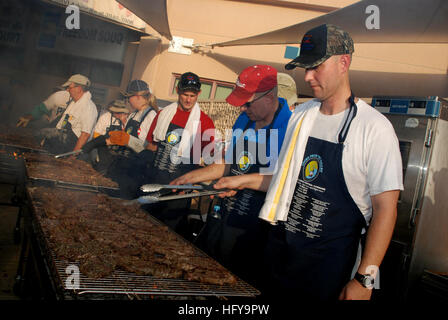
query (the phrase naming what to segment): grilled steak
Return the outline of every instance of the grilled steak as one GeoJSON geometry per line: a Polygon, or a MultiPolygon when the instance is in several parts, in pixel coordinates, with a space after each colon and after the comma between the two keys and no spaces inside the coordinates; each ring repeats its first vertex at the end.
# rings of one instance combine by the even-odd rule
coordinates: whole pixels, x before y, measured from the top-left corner
{"type": "Polygon", "coordinates": [[[60,188],[34,187],[29,189],[36,214],[49,245],[58,259],[73,263],[78,263],[81,273],[90,278],[103,278],[109,276],[116,270],[121,270],[141,275],[149,275],[156,278],[171,279],[182,279],[217,285],[232,284],[236,282],[235,277],[215,261],[202,253],[172,232],[167,227],[156,223],[137,205],[124,205],[122,200],[111,198],[99,193],[67,190],[60,188]]]}
{"type": "Polygon", "coordinates": [[[96,186],[111,187],[117,188],[119,184],[105,177],[95,170],[86,162],[78,159],[68,158],[57,159],[50,155],[27,152],[23,154],[27,170],[28,176],[32,178],[48,179],[73,183],[84,184],[96,186]]]}

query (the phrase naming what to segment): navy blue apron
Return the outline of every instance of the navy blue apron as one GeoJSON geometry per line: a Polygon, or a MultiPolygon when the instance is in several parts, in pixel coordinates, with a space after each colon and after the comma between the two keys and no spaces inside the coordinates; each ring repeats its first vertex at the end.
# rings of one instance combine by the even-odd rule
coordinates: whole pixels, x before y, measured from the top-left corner
{"type": "Polygon", "coordinates": [[[155,110],[151,107],[148,107],[148,108],[144,113],[141,118],[140,121],[134,120],[135,116],[137,113],[134,114],[127,122],[125,129],[126,132],[131,135],[138,138],[138,131],[140,128],[140,126],[143,122],[146,117],[151,111],[151,110],[155,110]]]}
{"type": "MultiPolygon", "coordinates": [[[[126,147],[116,146],[117,145],[108,146],[104,145],[97,148],[98,156],[98,161],[95,161],[93,165],[96,170],[108,176],[107,172],[113,162],[115,158],[120,152],[121,148],[125,148],[126,147]]],[[[120,119],[116,119],[119,121],[119,124],[113,124],[114,117],[111,114],[110,124],[106,130],[106,135],[111,131],[120,131],[123,129],[123,125],[120,119]]]]}
{"type": "Polygon", "coordinates": [[[349,281],[355,262],[362,229],[366,227],[366,222],[361,212],[349,193],[344,178],[342,166],[342,157],[345,140],[352,120],[356,115],[357,108],[352,94],[350,98],[350,110],[338,137],[338,144],[311,137],[308,139],[302,164],[289,212],[287,221],[279,224],[272,229],[267,248],[267,260],[271,267],[271,281],[273,292],[289,294],[306,299],[329,300],[337,299],[343,288],[349,281]]]}
{"type": "Polygon", "coordinates": [[[154,165],[150,173],[149,171],[151,183],[167,184],[175,179],[188,172],[198,168],[197,164],[174,163],[171,159],[171,153],[177,151],[173,151],[174,148],[177,148],[181,140],[184,128],[170,122],[164,141],[159,141],[157,145],[157,149],[154,160],[154,165]]]}
{"type": "MultiPolygon", "coordinates": [[[[218,260],[247,281],[252,283],[257,282],[259,267],[262,261],[262,256],[267,237],[270,224],[258,218],[259,213],[264,202],[266,193],[249,189],[242,189],[234,197],[227,197],[222,200],[222,219],[218,221],[210,215],[208,216],[210,243],[217,240],[215,256],[218,260]],[[218,237],[211,232],[212,228],[219,233],[218,237]],[[212,226],[218,224],[219,228],[212,226]]],[[[229,175],[233,176],[254,173],[259,173],[261,168],[268,167],[269,163],[263,163],[258,156],[263,148],[263,143],[255,138],[255,131],[253,139],[248,138],[247,130],[252,127],[254,121],[249,120],[238,140],[243,139],[243,150],[237,150],[238,143],[234,138],[233,145],[233,157],[229,175]]],[[[279,104],[272,121],[267,129],[266,144],[270,137],[270,131],[283,105],[279,104]]],[[[269,150],[267,145],[263,150],[269,150]]]]}
{"type": "MultiPolygon", "coordinates": [[[[148,171],[145,178],[145,183],[167,184],[177,178],[199,167],[197,164],[174,163],[171,159],[171,152],[177,154],[177,149],[182,138],[184,128],[172,123],[170,123],[164,140],[157,143],[157,151],[155,152],[153,166],[148,171]]],[[[176,230],[181,223],[181,221],[189,212],[191,199],[179,199],[142,206],[143,208],[175,230],[176,230]]]]}

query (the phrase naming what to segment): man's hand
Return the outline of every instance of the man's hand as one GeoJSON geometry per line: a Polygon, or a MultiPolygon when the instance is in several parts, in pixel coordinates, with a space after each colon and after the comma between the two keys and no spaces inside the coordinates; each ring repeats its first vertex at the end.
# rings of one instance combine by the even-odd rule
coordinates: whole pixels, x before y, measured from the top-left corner
{"type": "Polygon", "coordinates": [[[357,280],[353,279],[352,280],[348,282],[346,286],[343,289],[339,297],[339,300],[370,300],[372,293],[372,289],[366,288],[361,285],[357,280]]]}
{"type": "Polygon", "coordinates": [[[241,190],[245,188],[244,185],[247,177],[243,175],[238,175],[240,176],[228,176],[220,178],[214,185],[215,190],[216,189],[230,189],[229,191],[218,194],[219,198],[230,197],[235,196],[237,192],[236,190],[241,190]]]}
{"type": "Polygon", "coordinates": [[[193,175],[191,172],[189,172],[177,178],[169,183],[171,185],[178,185],[191,184],[197,182],[193,180],[194,173],[193,175]]]}
{"type": "Polygon", "coordinates": [[[125,146],[129,143],[130,137],[130,135],[124,131],[110,131],[109,134],[109,140],[112,145],[116,145],[125,146]]]}
{"type": "Polygon", "coordinates": [[[16,125],[16,127],[26,127],[32,118],[32,115],[26,115],[21,117],[20,117],[16,125]]]}

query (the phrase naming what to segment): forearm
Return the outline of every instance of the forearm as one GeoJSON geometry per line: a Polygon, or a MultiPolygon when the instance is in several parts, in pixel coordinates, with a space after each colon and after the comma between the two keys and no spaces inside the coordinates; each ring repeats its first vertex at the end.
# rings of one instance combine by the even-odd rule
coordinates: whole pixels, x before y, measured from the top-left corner
{"type": "Polygon", "coordinates": [[[266,192],[268,189],[272,176],[270,175],[262,175],[258,173],[252,173],[250,174],[246,174],[234,176],[230,176],[224,177],[217,182],[215,186],[216,188],[229,189],[235,189],[240,190],[245,189],[249,189],[266,192]]]}
{"type": "Polygon", "coordinates": [[[49,112],[49,111],[45,105],[46,104],[42,103],[34,107],[30,114],[33,117],[31,118],[37,120],[40,119],[44,114],[48,114],[49,112]]]}
{"type": "MultiPolygon", "coordinates": [[[[378,269],[383,259],[391,239],[395,224],[397,212],[396,208],[399,192],[398,190],[384,192],[371,197],[373,213],[372,221],[367,233],[366,243],[360,264],[357,272],[361,274],[369,274],[375,277],[377,276],[378,269]]],[[[372,293],[372,288],[364,288],[357,280],[353,279],[346,284],[339,297],[340,300],[370,300],[372,293]]]]}
{"type": "Polygon", "coordinates": [[[382,194],[372,197],[373,213],[372,220],[367,233],[366,243],[358,271],[359,273],[364,274],[371,273],[373,268],[378,268],[382,261],[389,245],[395,225],[397,214],[397,209],[396,209],[399,192],[398,190],[383,192],[382,194]]]}
{"type": "Polygon", "coordinates": [[[77,142],[73,150],[74,151],[81,149],[88,140],[90,136],[90,134],[85,132],[81,132],[81,134],[77,141],[77,142]]]}
{"type": "Polygon", "coordinates": [[[214,163],[206,167],[194,170],[172,181],[172,184],[192,184],[200,182],[209,181],[215,180],[220,178],[225,175],[228,171],[229,166],[223,163],[219,164],[214,163]]]}

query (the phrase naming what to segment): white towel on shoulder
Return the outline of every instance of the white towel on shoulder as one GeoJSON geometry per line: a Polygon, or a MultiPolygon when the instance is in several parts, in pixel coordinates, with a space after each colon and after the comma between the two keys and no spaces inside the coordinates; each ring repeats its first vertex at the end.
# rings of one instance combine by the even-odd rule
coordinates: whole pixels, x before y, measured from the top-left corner
{"type": "MultiPolygon", "coordinates": [[[[198,103],[196,102],[191,111],[185,127],[183,131],[181,140],[179,144],[178,155],[186,158],[190,158],[190,151],[194,141],[194,137],[196,137],[197,131],[200,127],[200,113],[201,111],[198,103]]],[[[157,142],[160,141],[164,141],[166,138],[166,134],[169,126],[173,118],[176,113],[178,106],[178,102],[174,102],[161,110],[158,117],[157,124],[154,130],[153,135],[153,141],[157,142]]]]}
{"type": "Polygon", "coordinates": [[[314,99],[296,107],[294,112],[289,121],[283,144],[280,152],[275,171],[268,189],[264,204],[259,215],[260,218],[274,224],[278,221],[286,221],[290,205],[300,171],[307,142],[316,117],[319,111],[320,103],[318,100],[314,99]]]}

